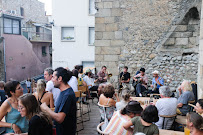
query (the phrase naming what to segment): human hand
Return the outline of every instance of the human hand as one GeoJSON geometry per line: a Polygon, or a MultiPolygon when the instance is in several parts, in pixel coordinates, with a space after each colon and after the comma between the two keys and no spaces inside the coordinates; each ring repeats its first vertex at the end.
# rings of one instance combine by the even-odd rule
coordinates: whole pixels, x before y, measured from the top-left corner
{"type": "Polygon", "coordinates": [[[49,108],[46,104],[45,102],[41,104],[40,107],[42,110],[46,112],[47,108],[48,110],[49,108]]]}
{"type": "Polygon", "coordinates": [[[15,124],[13,124],[12,127],[15,133],[16,134],[20,134],[21,132],[20,128],[15,124]]]}
{"type": "Polygon", "coordinates": [[[151,85],[151,89],[152,88],[155,86],[151,85]]]}

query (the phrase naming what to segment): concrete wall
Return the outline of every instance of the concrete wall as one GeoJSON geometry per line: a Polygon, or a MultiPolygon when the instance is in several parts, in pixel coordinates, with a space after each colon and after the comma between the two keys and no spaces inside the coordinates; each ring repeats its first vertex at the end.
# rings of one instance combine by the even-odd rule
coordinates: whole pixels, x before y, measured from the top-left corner
{"type": "Polygon", "coordinates": [[[5,81],[5,76],[4,63],[4,41],[3,40],[5,39],[1,38],[0,39],[0,80],[5,81]]]}
{"type": "Polygon", "coordinates": [[[95,20],[95,16],[89,16],[89,9],[88,11],[89,5],[88,0],[62,0],[59,2],[55,0],[53,2],[53,15],[54,25],[52,28],[53,34],[52,32],[53,54],[53,68],[55,68],[59,66],[69,67],[71,70],[75,65],[80,64],[82,64],[82,61],[94,61],[94,53],[95,47],[93,46],[89,46],[88,43],[88,27],[94,27],[95,20]],[[65,27],[68,26],[73,26],[75,29],[75,41],[73,42],[69,42],[61,41],[61,27],[65,27]]]}
{"type": "Polygon", "coordinates": [[[112,79],[118,80],[119,69],[120,69],[125,65],[129,67],[129,72],[133,75],[142,67],[146,67],[146,72],[150,81],[152,78],[152,71],[156,69],[161,72],[161,76],[165,79],[166,85],[169,85],[173,90],[177,87],[183,79],[188,79],[192,81],[197,81],[198,50],[199,43],[198,39],[199,35],[199,18],[192,18],[197,13],[200,17],[201,0],[179,0],[173,1],[163,0],[159,1],[155,0],[133,0],[129,1],[123,0],[118,1],[116,0],[97,0],[96,5],[98,9],[98,13],[96,15],[96,22],[95,29],[96,33],[95,50],[95,64],[98,69],[105,64],[113,75],[112,79]],[[195,6],[196,12],[192,13],[192,17],[187,14],[192,12],[189,10],[195,6]]]}
{"type": "Polygon", "coordinates": [[[18,35],[4,34],[3,37],[5,38],[6,54],[6,74],[7,80],[12,79],[10,78],[21,81],[26,79],[43,73],[43,71],[47,66],[48,68],[47,64],[43,63],[36,55],[34,51],[32,49],[32,45],[24,36],[20,35],[18,35]]]}

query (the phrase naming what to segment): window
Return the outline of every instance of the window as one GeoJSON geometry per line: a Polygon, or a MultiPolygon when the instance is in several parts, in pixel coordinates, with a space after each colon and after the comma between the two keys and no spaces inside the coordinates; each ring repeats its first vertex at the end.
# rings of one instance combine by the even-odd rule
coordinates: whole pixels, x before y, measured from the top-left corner
{"type": "Polygon", "coordinates": [[[9,34],[20,34],[20,22],[21,21],[12,19],[4,18],[4,19],[4,33],[9,34]]]}
{"type": "Polygon", "coordinates": [[[24,8],[20,7],[20,12],[21,16],[24,16],[24,8]]]}
{"type": "Polygon", "coordinates": [[[39,36],[40,36],[40,26],[36,26],[36,35],[39,36]]]}
{"type": "Polygon", "coordinates": [[[93,27],[89,27],[89,45],[93,45],[95,40],[95,28],[93,27]]]}
{"type": "Polygon", "coordinates": [[[46,50],[46,46],[42,46],[42,56],[46,56],[47,55],[46,50]]]}
{"type": "Polygon", "coordinates": [[[62,27],[61,32],[61,40],[66,41],[74,41],[75,39],[74,27],[62,27]]]}
{"type": "Polygon", "coordinates": [[[97,11],[95,8],[95,0],[89,0],[89,13],[90,15],[94,15],[97,11]]]}

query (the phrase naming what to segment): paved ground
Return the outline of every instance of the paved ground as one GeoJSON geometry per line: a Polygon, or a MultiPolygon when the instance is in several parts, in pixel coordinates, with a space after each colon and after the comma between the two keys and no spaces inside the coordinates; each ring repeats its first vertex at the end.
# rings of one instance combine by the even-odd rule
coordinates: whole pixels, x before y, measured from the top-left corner
{"type": "MultiPolygon", "coordinates": [[[[79,132],[78,131],[78,135],[98,135],[97,128],[96,130],[98,123],[99,125],[100,119],[100,114],[98,106],[96,105],[98,101],[97,100],[96,98],[94,101],[94,103],[93,105],[91,100],[90,103],[91,108],[90,117],[90,121],[84,122],[84,130],[83,130],[79,132]]],[[[86,110],[83,111],[86,111],[87,107],[86,109],[86,105],[85,105],[82,107],[86,110]]],[[[78,128],[82,127],[81,126],[81,124],[78,124],[78,128]]],[[[87,115],[86,116],[85,114],[84,119],[87,119],[87,115]]]]}

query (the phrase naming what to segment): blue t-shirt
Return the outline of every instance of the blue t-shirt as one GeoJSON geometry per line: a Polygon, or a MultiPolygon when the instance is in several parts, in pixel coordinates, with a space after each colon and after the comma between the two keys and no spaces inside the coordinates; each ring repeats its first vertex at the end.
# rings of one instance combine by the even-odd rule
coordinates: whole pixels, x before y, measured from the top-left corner
{"type": "MultiPolygon", "coordinates": [[[[152,83],[153,86],[156,82],[157,86],[158,90],[161,86],[158,84],[157,83],[155,79],[156,78],[153,78],[152,83]]],[[[164,79],[160,77],[159,76],[158,80],[160,83],[160,84],[164,85],[164,79]]]]}
{"type": "Polygon", "coordinates": [[[67,115],[62,123],[59,123],[55,122],[57,135],[75,135],[76,131],[76,99],[75,94],[72,88],[69,88],[64,91],[61,92],[59,96],[58,100],[56,104],[55,111],[56,113],[63,112],[67,115]]]}
{"type": "Polygon", "coordinates": [[[0,104],[4,102],[7,98],[6,99],[6,94],[4,90],[0,90],[0,104]]]}
{"type": "Polygon", "coordinates": [[[188,101],[193,101],[195,99],[194,96],[194,95],[192,91],[186,91],[182,93],[178,99],[178,103],[182,103],[184,105],[180,108],[178,109],[180,110],[182,114],[187,114],[189,112],[190,108],[188,104],[188,101]]]}

